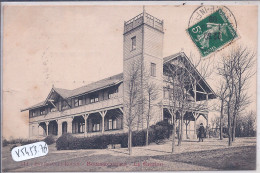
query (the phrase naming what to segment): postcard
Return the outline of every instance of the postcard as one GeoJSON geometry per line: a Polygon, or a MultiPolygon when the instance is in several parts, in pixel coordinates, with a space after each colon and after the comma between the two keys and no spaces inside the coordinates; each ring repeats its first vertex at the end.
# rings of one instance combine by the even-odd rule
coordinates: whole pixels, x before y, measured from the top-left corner
{"type": "Polygon", "coordinates": [[[257,67],[258,45],[258,3],[221,2],[209,3],[151,3],[147,2],[133,3],[116,2],[112,3],[3,3],[2,8],[2,120],[1,124],[2,130],[2,172],[84,172],[183,171],[257,170],[256,148],[257,144],[257,67]]]}

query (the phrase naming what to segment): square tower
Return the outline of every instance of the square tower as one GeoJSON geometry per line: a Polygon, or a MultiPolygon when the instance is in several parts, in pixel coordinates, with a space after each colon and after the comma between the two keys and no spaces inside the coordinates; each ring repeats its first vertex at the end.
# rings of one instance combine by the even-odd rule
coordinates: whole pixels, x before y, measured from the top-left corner
{"type": "MultiPolygon", "coordinates": [[[[129,108],[129,83],[133,74],[133,71],[137,71],[138,75],[135,79],[136,85],[138,88],[138,92],[137,96],[141,97],[138,103],[141,109],[137,110],[138,118],[136,118],[137,124],[136,122],[137,129],[141,129],[146,128],[146,106],[144,100],[146,100],[146,88],[147,84],[156,85],[157,91],[158,92],[156,100],[153,101],[152,106],[151,115],[153,124],[158,121],[162,120],[162,107],[159,106],[161,103],[163,95],[163,38],[164,34],[163,29],[163,21],[143,11],[144,12],[124,23],[124,30],[123,57],[124,87],[124,97],[125,109],[129,108]]],[[[128,113],[126,109],[125,114],[128,113]]]]}

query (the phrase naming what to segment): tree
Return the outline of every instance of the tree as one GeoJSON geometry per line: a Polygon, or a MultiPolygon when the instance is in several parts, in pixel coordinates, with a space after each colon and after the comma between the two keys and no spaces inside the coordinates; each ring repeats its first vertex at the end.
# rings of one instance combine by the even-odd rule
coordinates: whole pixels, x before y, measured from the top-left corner
{"type": "Polygon", "coordinates": [[[145,115],[146,119],[146,144],[148,147],[149,143],[149,132],[150,122],[152,118],[153,118],[151,113],[152,107],[154,107],[158,106],[158,102],[157,104],[156,102],[158,98],[158,94],[159,89],[157,85],[153,82],[148,80],[146,80],[144,84],[144,100],[145,110],[147,111],[144,111],[146,116],[145,115]]]}
{"type": "MultiPolygon", "coordinates": [[[[247,91],[247,87],[250,83],[250,79],[255,73],[254,67],[255,61],[255,54],[250,51],[247,47],[243,47],[239,46],[231,50],[227,55],[223,55],[221,61],[220,65],[218,69],[218,73],[222,78],[225,83],[224,86],[226,87],[224,91],[227,92],[225,100],[228,118],[228,130],[229,140],[228,144],[230,147],[235,138],[235,132],[237,115],[250,103],[249,97],[247,91]]],[[[223,92],[219,94],[223,94],[223,92]]]]}
{"type": "Polygon", "coordinates": [[[219,121],[220,120],[219,124],[220,128],[220,140],[223,140],[223,122],[225,101],[227,97],[227,86],[225,82],[225,81],[222,80],[218,83],[220,83],[220,86],[217,92],[217,96],[219,97],[221,102],[220,107],[220,117],[219,121]]]}
{"type": "Polygon", "coordinates": [[[139,123],[136,119],[142,112],[142,107],[141,107],[143,100],[142,100],[141,79],[141,69],[140,71],[142,64],[138,61],[133,61],[133,62],[129,64],[129,69],[127,72],[126,76],[124,76],[124,85],[125,95],[124,104],[125,104],[124,108],[124,112],[126,121],[126,125],[128,129],[128,145],[129,155],[133,154],[132,153],[132,132],[134,127],[139,123]]]}

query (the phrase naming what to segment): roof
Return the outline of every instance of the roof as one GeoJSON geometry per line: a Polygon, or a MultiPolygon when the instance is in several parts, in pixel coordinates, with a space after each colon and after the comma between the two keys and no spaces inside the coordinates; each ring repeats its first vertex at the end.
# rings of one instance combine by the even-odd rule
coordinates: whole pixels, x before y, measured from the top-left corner
{"type": "MultiPolygon", "coordinates": [[[[63,99],[75,97],[77,96],[92,92],[105,88],[119,84],[119,83],[123,82],[123,73],[121,73],[116,75],[115,75],[98,81],[75,89],[74,90],[70,90],[59,88],[53,87],[51,91],[52,93],[52,90],[56,91],[63,99]]],[[[42,101],[44,102],[41,102],[32,106],[22,110],[20,111],[24,111],[40,107],[46,105],[46,101],[42,101]]]]}
{"type": "MultiPolygon", "coordinates": [[[[89,84],[75,89],[74,90],[70,90],[59,88],[53,87],[51,91],[53,90],[57,92],[62,98],[70,98],[82,95],[88,93],[89,93],[118,84],[122,82],[123,82],[123,73],[121,73],[115,75],[89,84]]],[[[180,56],[184,57],[190,65],[194,68],[196,73],[202,80],[200,81],[205,89],[211,93],[211,95],[209,95],[209,99],[216,98],[216,94],[214,92],[205,80],[200,74],[190,61],[187,56],[183,52],[179,52],[170,56],[164,57],[163,60],[164,64],[180,56]]],[[[37,104],[22,110],[20,111],[24,111],[32,109],[46,105],[46,100],[37,104]]]]}
{"type": "MultiPolygon", "coordinates": [[[[208,96],[209,99],[213,99],[217,97],[214,91],[209,85],[206,81],[201,75],[195,67],[191,62],[184,52],[181,52],[174,54],[164,58],[163,59],[165,65],[166,63],[179,57],[181,57],[185,60],[187,65],[191,66],[194,71],[194,72],[200,79],[198,83],[198,85],[202,87],[208,94],[209,98],[208,96]]],[[[193,95],[194,97],[194,92],[193,95]]],[[[198,93],[197,95],[199,95],[198,93]]]]}

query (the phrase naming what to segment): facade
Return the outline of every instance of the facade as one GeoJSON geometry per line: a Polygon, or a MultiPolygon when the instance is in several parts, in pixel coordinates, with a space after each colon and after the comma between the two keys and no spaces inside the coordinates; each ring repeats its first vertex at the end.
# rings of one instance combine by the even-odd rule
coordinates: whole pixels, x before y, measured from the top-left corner
{"type": "MultiPolygon", "coordinates": [[[[152,119],[150,125],[163,120],[171,122],[169,97],[168,78],[169,72],[166,65],[180,65],[195,79],[192,85],[192,89],[187,92],[189,96],[189,104],[184,114],[184,129],[188,138],[194,137],[196,133],[196,121],[200,115],[208,121],[208,109],[207,104],[208,100],[217,98],[214,92],[192,64],[183,52],[178,53],[168,57],[163,57],[163,38],[164,34],[163,21],[149,14],[144,12],[124,23],[123,62],[123,73],[118,74],[73,90],[69,90],[53,87],[47,97],[43,102],[22,110],[23,111],[29,111],[29,136],[32,138],[40,138],[49,135],[54,135],[59,136],[65,133],[71,133],[77,136],[88,136],[100,134],[119,133],[127,131],[127,118],[128,110],[129,90],[128,85],[134,68],[138,69],[136,79],[141,97],[145,99],[145,83],[155,83],[158,88],[158,94],[151,110],[151,115],[152,119]]],[[[133,130],[146,129],[146,122],[144,117],[145,111],[145,104],[139,104],[141,112],[137,118],[138,122],[135,126],[133,130]]]]}

